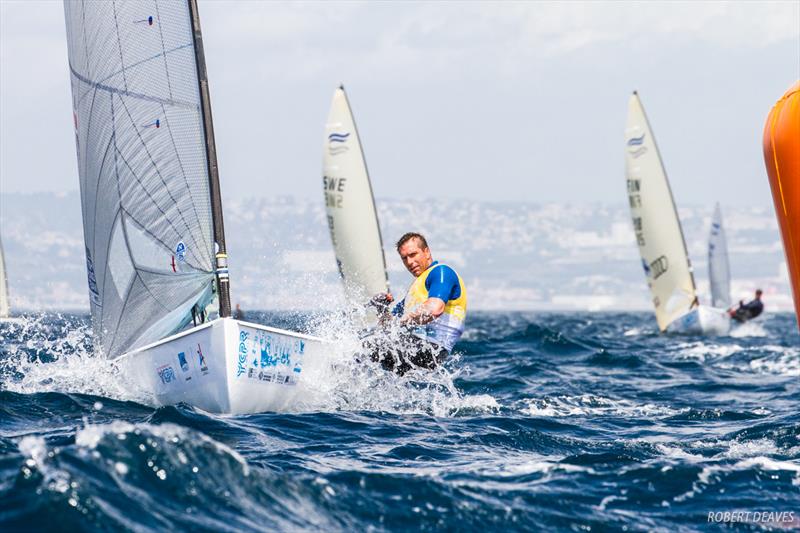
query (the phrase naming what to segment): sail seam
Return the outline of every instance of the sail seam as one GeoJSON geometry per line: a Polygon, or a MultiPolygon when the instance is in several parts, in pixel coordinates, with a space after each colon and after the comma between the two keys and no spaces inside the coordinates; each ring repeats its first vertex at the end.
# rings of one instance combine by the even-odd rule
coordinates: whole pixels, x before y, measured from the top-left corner
{"type": "MultiPolygon", "coordinates": [[[[199,110],[199,105],[190,102],[147,95],[128,90],[110,86],[97,81],[94,81],[80,74],[73,66],[70,61],[70,71],[77,79],[86,84],[91,88],[99,89],[111,93],[130,97],[145,101],[155,102],[164,105],[172,105],[183,108],[193,110],[199,110]]],[[[191,45],[185,45],[175,49],[176,50],[190,46],[191,45]]],[[[121,71],[113,74],[105,80],[121,72],[121,71]]],[[[149,60],[154,58],[147,58],[149,60]]],[[[159,57],[160,55],[153,57],[159,57]]]]}

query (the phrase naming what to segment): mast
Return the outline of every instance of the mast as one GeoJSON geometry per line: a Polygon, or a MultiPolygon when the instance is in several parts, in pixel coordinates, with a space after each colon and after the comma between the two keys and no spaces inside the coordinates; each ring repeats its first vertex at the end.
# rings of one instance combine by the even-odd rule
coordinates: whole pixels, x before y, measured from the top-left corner
{"type": "Polygon", "coordinates": [[[224,227],[218,169],[209,92],[202,37],[196,0],[188,0],[188,4],[192,23],[195,57],[198,75],[199,88],[205,138],[211,201],[213,232],[216,246],[216,269],[219,303],[219,317],[231,317],[231,311],[229,277],[224,231],[224,227]]]}

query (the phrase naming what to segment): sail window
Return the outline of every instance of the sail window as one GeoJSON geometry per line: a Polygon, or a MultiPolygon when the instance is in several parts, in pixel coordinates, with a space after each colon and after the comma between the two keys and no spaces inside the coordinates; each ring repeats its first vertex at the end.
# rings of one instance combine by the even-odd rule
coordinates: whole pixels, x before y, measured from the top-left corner
{"type": "Polygon", "coordinates": [[[130,258],[121,221],[121,217],[117,217],[112,234],[107,264],[116,291],[121,301],[124,301],[134,275],[135,271],[130,258]]]}

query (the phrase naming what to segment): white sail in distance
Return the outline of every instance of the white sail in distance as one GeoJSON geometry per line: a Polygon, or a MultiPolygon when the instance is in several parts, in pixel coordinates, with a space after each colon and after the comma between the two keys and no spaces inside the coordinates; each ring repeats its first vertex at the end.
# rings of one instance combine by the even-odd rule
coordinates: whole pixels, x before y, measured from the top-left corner
{"type": "Polygon", "coordinates": [[[689,311],[696,302],[696,289],[681,227],[665,170],[651,129],[637,93],[635,91],[629,100],[625,136],[626,183],[633,224],[644,270],[651,293],[658,325],[662,332],[674,320],[689,311]]]}
{"type": "Polygon", "coordinates": [[[190,1],[122,1],[86,2],[64,1],[88,281],[96,348],[111,358],[174,333],[192,320],[192,312],[203,308],[214,299],[215,249],[209,174],[206,131],[198,71],[202,66],[196,55],[190,1]]]}
{"type": "Polygon", "coordinates": [[[337,263],[348,301],[355,304],[363,304],[376,294],[388,291],[388,280],[381,235],[372,189],[360,140],[350,106],[343,87],[335,89],[325,131],[323,150],[323,185],[328,223],[337,263]]]}
{"type": "Polygon", "coordinates": [[[730,271],[726,236],[723,225],[720,205],[717,203],[712,217],[708,249],[709,280],[713,307],[728,309],[731,305],[730,290],[730,271]]]}
{"type": "Polygon", "coordinates": [[[7,318],[10,313],[9,298],[7,274],[2,241],[0,241],[0,318],[7,318]]]}

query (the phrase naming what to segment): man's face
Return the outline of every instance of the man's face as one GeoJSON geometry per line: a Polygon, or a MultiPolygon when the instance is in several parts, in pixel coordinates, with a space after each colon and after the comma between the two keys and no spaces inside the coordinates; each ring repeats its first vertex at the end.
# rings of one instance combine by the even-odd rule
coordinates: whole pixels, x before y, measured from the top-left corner
{"type": "Polygon", "coordinates": [[[431,253],[429,248],[422,248],[418,238],[412,238],[400,247],[398,252],[405,266],[412,275],[417,277],[429,267],[432,262],[431,253]]]}

